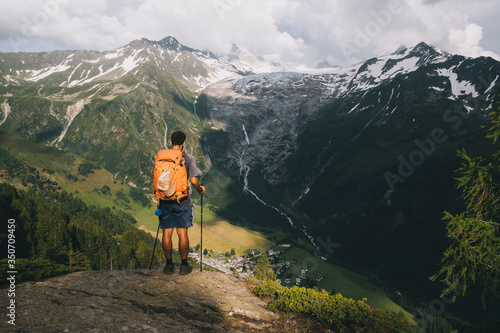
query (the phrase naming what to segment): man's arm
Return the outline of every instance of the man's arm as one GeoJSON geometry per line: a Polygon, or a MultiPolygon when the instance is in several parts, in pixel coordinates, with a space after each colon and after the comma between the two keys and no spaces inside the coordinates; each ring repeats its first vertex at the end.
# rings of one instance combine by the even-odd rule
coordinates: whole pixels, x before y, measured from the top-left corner
{"type": "Polygon", "coordinates": [[[196,190],[197,190],[199,194],[203,194],[205,191],[205,187],[201,185],[197,177],[193,177],[191,178],[190,179],[191,183],[196,190]]]}

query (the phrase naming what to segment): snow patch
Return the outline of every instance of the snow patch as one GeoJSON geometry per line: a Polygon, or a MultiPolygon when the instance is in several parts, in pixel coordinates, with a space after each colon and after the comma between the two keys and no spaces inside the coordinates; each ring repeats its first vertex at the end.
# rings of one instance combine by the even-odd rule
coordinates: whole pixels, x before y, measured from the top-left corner
{"type": "Polygon", "coordinates": [[[172,59],[172,63],[173,63],[177,62],[179,57],[180,57],[181,54],[179,52],[173,60],[172,59]]]}
{"type": "Polygon", "coordinates": [[[118,48],[120,49],[116,49],[113,53],[109,53],[105,55],[105,58],[110,59],[112,59],[120,57],[123,53],[123,48],[118,48]]]}
{"type": "Polygon", "coordinates": [[[412,72],[418,69],[417,62],[421,59],[417,57],[411,57],[406,59],[401,60],[396,64],[389,69],[384,71],[384,67],[387,65],[387,61],[378,61],[374,64],[368,66],[368,71],[370,72],[370,76],[383,80],[393,77],[395,74],[399,74],[412,72]]]}
{"type": "Polygon", "coordinates": [[[59,72],[63,72],[70,68],[70,66],[68,66],[66,61],[66,63],[58,65],[59,66],[53,66],[45,68],[38,70],[32,70],[27,72],[31,72],[30,77],[26,79],[27,81],[36,82],[55,73],[59,72]]]}
{"type": "Polygon", "coordinates": [[[498,74],[496,77],[490,85],[486,90],[484,94],[487,94],[494,88],[499,77],[498,74]]]}
{"type": "Polygon", "coordinates": [[[121,62],[116,63],[113,67],[105,71],[101,65],[99,68],[100,73],[92,77],[88,78],[88,74],[84,79],[73,81],[67,86],[71,87],[77,85],[82,85],[104,77],[109,76],[113,79],[117,79],[124,76],[142,63],[143,63],[148,59],[136,56],[144,50],[142,49],[136,50],[133,54],[126,58],[121,62]]]}
{"type": "Polygon", "coordinates": [[[244,124],[242,124],[242,128],[244,133],[245,139],[245,140],[248,146],[250,144],[250,140],[249,139],[248,134],[247,132],[244,124]]]}
{"type": "Polygon", "coordinates": [[[459,98],[457,97],[471,94],[473,98],[478,98],[479,94],[472,83],[467,81],[459,81],[457,73],[453,72],[453,68],[448,69],[442,68],[437,70],[438,74],[448,78],[451,85],[453,99],[459,98]]]}
{"type": "Polygon", "coordinates": [[[4,118],[3,119],[0,123],[1,126],[5,121],[6,121],[8,116],[11,112],[11,110],[10,106],[7,101],[6,99],[0,106],[4,114],[4,118]]]}
{"type": "Polygon", "coordinates": [[[64,119],[67,122],[64,126],[63,132],[61,133],[59,137],[52,142],[54,144],[62,141],[67,131],[76,117],[83,109],[86,104],[90,103],[90,99],[86,98],[88,99],[83,99],[79,101],[73,105],[68,106],[67,109],[64,119]]]}
{"type": "Polygon", "coordinates": [[[122,67],[125,71],[124,75],[132,70],[145,60],[144,58],[135,59],[135,53],[134,55],[127,57],[124,61],[120,67],[122,67]]]}
{"type": "Polygon", "coordinates": [[[428,88],[431,89],[432,89],[439,92],[443,92],[445,90],[444,88],[436,87],[431,86],[431,87],[428,88]]]}
{"type": "Polygon", "coordinates": [[[357,109],[360,104],[359,102],[358,104],[353,107],[348,113],[349,114],[357,109]]]}
{"type": "Polygon", "coordinates": [[[165,126],[164,137],[164,141],[163,143],[165,148],[168,147],[167,142],[167,137],[168,127],[166,122],[162,117],[162,121],[163,121],[165,126]]]}
{"type": "Polygon", "coordinates": [[[82,64],[83,63],[81,63],[77,65],[69,76],[67,82],[68,83],[70,83],[71,78],[76,71],[82,64]]]}

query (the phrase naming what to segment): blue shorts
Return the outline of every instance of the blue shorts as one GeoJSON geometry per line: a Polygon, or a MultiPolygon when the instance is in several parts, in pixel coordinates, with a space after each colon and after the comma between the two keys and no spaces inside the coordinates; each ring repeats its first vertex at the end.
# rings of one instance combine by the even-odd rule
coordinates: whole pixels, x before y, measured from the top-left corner
{"type": "Polygon", "coordinates": [[[160,209],[162,213],[159,217],[160,228],[164,229],[177,228],[188,228],[193,226],[193,206],[182,203],[168,203],[160,202],[160,209]]]}

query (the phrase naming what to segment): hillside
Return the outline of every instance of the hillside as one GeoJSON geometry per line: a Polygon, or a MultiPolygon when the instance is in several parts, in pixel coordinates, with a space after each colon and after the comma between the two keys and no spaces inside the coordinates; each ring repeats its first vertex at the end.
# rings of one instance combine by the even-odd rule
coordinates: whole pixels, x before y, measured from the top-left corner
{"type": "MultiPolygon", "coordinates": [[[[0,130],[0,182],[9,183],[22,190],[31,189],[57,191],[65,191],[81,199],[88,205],[110,209],[118,215],[126,217],[129,222],[139,229],[148,232],[155,238],[158,224],[158,220],[154,213],[155,203],[147,191],[143,192],[135,187],[118,179],[108,171],[89,160],[71,152],[67,152],[35,143],[23,138],[0,130]]],[[[213,251],[223,253],[235,248],[236,254],[243,254],[248,248],[258,248],[266,250],[274,244],[256,232],[251,232],[243,228],[232,225],[211,211],[212,207],[208,204],[205,208],[204,217],[204,241],[206,246],[213,251]]],[[[197,204],[195,208],[195,224],[190,233],[193,247],[200,241],[200,215],[199,196],[194,193],[193,198],[197,204]]],[[[173,235],[175,244],[177,235],[173,235]]]]}

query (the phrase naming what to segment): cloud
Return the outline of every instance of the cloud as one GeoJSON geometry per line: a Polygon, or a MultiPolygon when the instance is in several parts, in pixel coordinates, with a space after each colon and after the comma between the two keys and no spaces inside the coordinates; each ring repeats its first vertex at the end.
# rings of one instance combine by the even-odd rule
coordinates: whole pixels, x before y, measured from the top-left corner
{"type": "Polygon", "coordinates": [[[14,2],[5,7],[0,14],[0,51],[36,51],[52,49],[82,49],[109,50],[143,37],[157,41],[171,34],[187,46],[222,53],[229,52],[233,44],[271,60],[294,64],[304,64],[312,66],[325,59],[332,63],[343,65],[393,51],[401,45],[412,46],[423,41],[449,52],[473,56],[487,55],[499,58],[493,51],[500,52],[496,42],[491,42],[498,29],[497,18],[493,18],[494,0],[478,0],[472,3],[464,0],[411,0],[357,1],[321,0],[306,1],[292,0],[203,0],[141,0],[27,0],[20,2],[14,2]],[[487,51],[483,45],[493,48],[487,51]]]}

